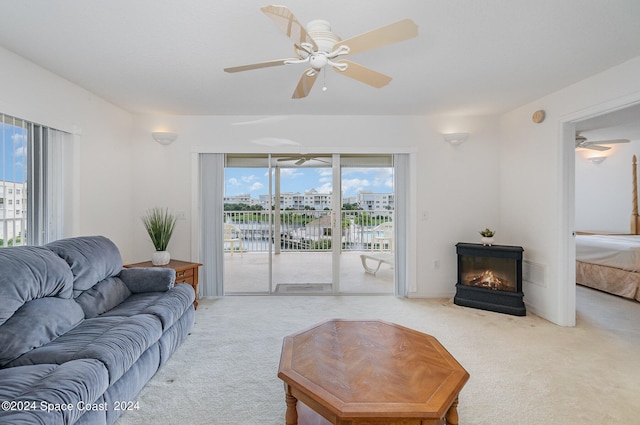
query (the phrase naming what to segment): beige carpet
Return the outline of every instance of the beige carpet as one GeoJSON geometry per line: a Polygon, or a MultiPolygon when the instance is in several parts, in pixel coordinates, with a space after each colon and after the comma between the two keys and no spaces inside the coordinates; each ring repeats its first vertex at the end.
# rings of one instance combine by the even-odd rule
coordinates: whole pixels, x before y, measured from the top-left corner
{"type": "Polygon", "coordinates": [[[285,406],[282,382],[276,377],[283,336],[328,318],[380,318],[434,335],[470,373],[470,379],[460,394],[459,412],[461,425],[620,424],[640,424],[640,304],[583,288],[578,288],[578,326],[574,328],[559,327],[534,315],[518,317],[457,306],[450,300],[409,300],[386,296],[280,296],[230,297],[202,300],[196,314],[196,325],[186,341],[139,395],[139,410],[125,413],[116,425],[176,424],[283,425],[285,406]]]}

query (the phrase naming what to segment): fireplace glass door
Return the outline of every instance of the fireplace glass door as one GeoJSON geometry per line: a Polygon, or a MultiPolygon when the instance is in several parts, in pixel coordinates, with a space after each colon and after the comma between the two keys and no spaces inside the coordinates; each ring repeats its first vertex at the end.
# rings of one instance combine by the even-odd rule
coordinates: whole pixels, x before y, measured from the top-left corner
{"type": "Polygon", "coordinates": [[[461,256],[461,284],[467,286],[487,288],[487,289],[516,292],[517,277],[516,260],[509,258],[500,258],[476,256],[461,256]]]}

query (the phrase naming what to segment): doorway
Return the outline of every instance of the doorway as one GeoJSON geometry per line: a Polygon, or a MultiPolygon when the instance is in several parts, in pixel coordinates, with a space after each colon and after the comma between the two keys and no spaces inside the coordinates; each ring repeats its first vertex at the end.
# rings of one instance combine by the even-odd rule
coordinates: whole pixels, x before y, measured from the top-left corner
{"type": "Polygon", "coordinates": [[[565,212],[561,218],[561,255],[562,281],[566,283],[561,286],[558,294],[560,315],[559,323],[565,326],[576,326],[576,272],[575,268],[576,260],[576,250],[574,237],[576,229],[576,155],[575,146],[576,130],[587,130],[589,122],[596,123],[605,115],[625,110],[629,108],[637,108],[640,104],[640,99],[626,99],[615,105],[609,103],[597,106],[570,117],[561,122],[562,138],[560,149],[562,184],[562,204],[560,210],[565,212]]]}
{"type": "Polygon", "coordinates": [[[377,240],[382,236],[376,228],[380,223],[393,223],[395,207],[393,161],[393,155],[350,155],[328,154],[290,155],[284,154],[236,155],[226,154],[224,171],[224,218],[225,236],[223,244],[224,256],[224,294],[286,294],[395,293],[395,274],[391,261],[385,262],[375,274],[369,273],[364,269],[361,254],[383,253],[392,257],[392,230],[387,233],[387,240],[377,240]]]}

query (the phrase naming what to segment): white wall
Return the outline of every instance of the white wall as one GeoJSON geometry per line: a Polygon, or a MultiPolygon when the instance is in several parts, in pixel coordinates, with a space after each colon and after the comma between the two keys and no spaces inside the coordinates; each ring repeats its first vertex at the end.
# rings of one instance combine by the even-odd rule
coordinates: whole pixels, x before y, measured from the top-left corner
{"type": "Polygon", "coordinates": [[[525,300],[534,312],[556,323],[569,326],[575,323],[575,312],[570,305],[575,303],[575,275],[571,275],[575,250],[571,234],[574,222],[574,129],[570,127],[571,122],[610,111],[640,100],[640,61],[639,57],[505,114],[501,119],[501,159],[500,216],[512,243],[522,245],[525,250],[525,258],[541,268],[536,282],[524,282],[525,300]],[[531,120],[532,113],[539,109],[545,109],[547,117],[542,124],[534,124],[531,120]]]}
{"type": "Polygon", "coordinates": [[[459,241],[476,241],[481,227],[496,227],[498,243],[524,246],[525,259],[541,267],[537,282],[525,282],[525,300],[530,310],[556,323],[571,325],[575,319],[571,310],[571,283],[570,233],[573,228],[573,182],[574,154],[572,130],[564,124],[640,101],[640,57],[519,108],[501,117],[331,117],[294,116],[269,124],[253,126],[234,126],[230,124],[254,117],[223,117],[132,116],[124,111],[0,47],[0,111],[66,131],[81,129],[77,166],[76,235],[103,234],[116,241],[126,262],[148,260],[151,248],[138,218],[146,208],[161,204],[185,212],[186,220],[179,222],[170,249],[176,257],[193,258],[191,237],[194,193],[192,152],[207,151],[216,152],[267,151],[250,141],[260,137],[283,137],[300,143],[300,150],[327,152],[406,150],[414,153],[416,166],[412,219],[415,224],[416,265],[417,296],[452,296],[456,278],[454,244],[459,241]],[[151,140],[150,131],[163,129],[179,132],[179,140],[168,147],[160,146],[151,140]],[[448,146],[440,133],[470,131],[470,141],[457,147],[448,146]],[[531,123],[531,113],[544,108],[548,116],[542,124],[531,123]],[[427,220],[421,220],[422,212],[427,212],[427,220]]]}
{"type": "MultiPolygon", "coordinates": [[[[416,185],[412,215],[417,231],[410,233],[416,248],[415,274],[418,289],[412,296],[448,297],[454,295],[456,278],[455,242],[464,241],[477,242],[481,236],[476,232],[485,227],[497,227],[500,241],[501,231],[498,221],[498,185],[499,175],[498,152],[499,141],[496,117],[433,117],[399,116],[395,117],[339,116],[294,116],[257,125],[232,125],[257,118],[232,116],[200,117],[137,116],[134,123],[133,152],[136,162],[133,178],[136,193],[134,213],[140,215],[148,208],[158,205],[185,212],[187,219],[179,221],[169,249],[175,258],[196,259],[191,249],[191,204],[197,193],[192,183],[191,152],[270,152],[268,148],[251,141],[267,137],[288,139],[300,144],[292,149],[273,148],[273,153],[328,152],[410,152],[416,155],[416,185]],[[151,139],[150,132],[164,128],[179,133],[178,140],[169,146],[160,146],[151,139]],[[456,148],[443,141],[441,132],[471,132],[470,140],[456,148]],[[423,210],[428,214],[427,220],[421,220],[423,210]],[[439,262],[438,268],[434,268],[434,260],[439,262]]],[[[144,236],[142,226],[134,226],[134,261],[148,259],[152,248],[144,236]]]]}
{"type": "Polygon", "coordinates": [[[0,48],[0,110],[4,113],[71,133],[76,133],[75,172],[75,187],[67,188],[75,193],[72,228],[65,231],[70,236],[102,234],[110,238],[121,248],[124,257],[130,256],[132,235],[131,202],[135,184],[131,181],[132,160],[130,143],[131,115],[83,89],[43,69],[5,49],[0,48]]]}
{"type": "MultiPolygon", "coordinates": [[[[416,296],[453,296],[456,277],[454,244],[459,241],[477,241],[478,230],[487,226],[498,228],[498,146],[497,117],[385,117],[293,116],[271,124],[238,126],[232,123],[256,119],[252,117],[133,116],[81,88],[0,47],[0,108],[2,112],[66,131],[77,132],[76,173],[73,235],[102,234],[111,238],[119,246],[125,262],[148,260],[152,248],[139,219],[146,209],[158,205],[184,212],[186,219],[178,221],[175,235],[168,247],[175,257],[196,259],[192,250],[192,205],[197,196],[194,186],[193,152],[269,152],[267,148],[250,142],[260,137],[280,137],[300,142],[300,147],[287,152],[410,152],[414,154],[416,168],[412,218],[417,230],[410,235],[416,248],[414,278],[417,283],[416,296]],[[160,146],[151,139],[150,133],[157,130],[171,130],[179,133],[178,141],[169,146],[160,146]],[[454,148],[443,141],[441,132],[471,132],[469,142],[454,148]],[[417,218],[427,211],[427,221],[417,218]]],[[[286,152],[280,148],[272,152],[286,152]]]]}
{"type": "Polygon", "coordinates": [[[605,152],[582,150],[576,150],[575,177],[575,229],[585,231],[597,231],[617,233],[628,233],[630,229],[630,220],[632,208],[632,155],[640,156],[639,141],[632,141],[627,144],[611,145],[611,149],[605,152]],[[606,156],[606,160],[600,164],[593,164],[586,159],[592,156],[606,156]]]}

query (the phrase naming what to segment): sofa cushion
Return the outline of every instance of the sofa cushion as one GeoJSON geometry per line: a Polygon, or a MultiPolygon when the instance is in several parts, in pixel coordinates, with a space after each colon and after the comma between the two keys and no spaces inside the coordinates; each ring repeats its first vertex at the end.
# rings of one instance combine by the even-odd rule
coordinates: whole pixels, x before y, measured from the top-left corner
{"type": "Polygon", "coordinates": [[[158,318],[152,315],[142,314],[130,317],[98,317],[85,320],[73,329],[48,344],[28,352],[24,354],[9,364],[10,367],[33,364],[53,363],[60,364],[77,359],[98,359],[106,366],[109,373],[109,384],[115,382],[133,365],[144,351],[159,340],[162,333],[161,324],[158,318]]]}
{"type": "Polygon", "coordinates": [[[168,268],[157,268],[150,267],[146,268],[126,268],[121,271],[119,276],[131,291],[132,293],[151,292],[160,292],[169,290],[174,285],[176,273],[174,269],[168,268]]]}
{"type": "Polygon", "coordinates": [[[160,350],[160,366],[163,366],[177,349],[183,342],[193,327],[195,320],[195,308],[190,308],[168,329],[163,334],[159,342],[160,350]]]}
{"type": "Polygon", "coordinates": [[[0,370],[0,402],[21,402],[23,409],[0,409],[0,423],[15,424],[27,423],[32,424],[73,424],[84,413],[83,406],[93,405],[108,388],[108,373],[103,364],[96,360],[87,359],[68,362],[61,365],[53,364],[46,364],[5,369],[0,370]],[[70,409],[57,408],[57,406],[71,406],[70,409]]]}
{"type": "Polygon", "coordinates": [[[139,407],[142,410],[154,405],[145,404],[141,400],[139,406],[127,402],[136,401],[136,396],[157,371],[160,363],[160,355],[158,342],[144,352],[139,359],[118,381],[111,385],[104,395],[104,400],[110,408],[107,412],[107,423],[113,424],[122,413],[124,413],[123,409],[115,410],[114,407],[125,402],[125,409],[128,407],[135,409],[139,407]]]}
{"type": "Polygon", "coordinates": [[[47,297],[27,302],[8,320],[0,328],[0,366],[4,366],[21,355],[33,349],[44,345],[62,335],[74,327],[84,319],[84,313],[78,304],[72,299],[66,299],[47,297]]]}
{"type": "Polygon", "coordinates": [[[73,277],[66,263],[50,251],[41,247],[25,246],[0,249],[0,325],[7,321],[16,311],[29,301],[45,297],[71,298],[73,277]]]}
{"type": "Polygon", "coordinates": [[[121,271],[123,264],[119,250],[113,242],[104,236],[91,236],[89,237],[79,237],[64,239],[52,242],[44,246],[66,261],[72,271],[74,280],[73,282],[74,296],[78,296],[81,292],[89,289],[105,278],[117,275],[121,271]]]}
{"type": "Polygon", "coordinates": [[[103,315],[104,317],[113,316],[131,316],[139,314],[151,314],[159,318],[162,323],[163,330],[169,329],[183,314],[186,310],[192,306],[195,296],[195,292],[191,286],[187,284],[179,284],[165,292],[151,292],[134,294],[121,304],[103,315]]]}
{"type": "Polygon", "coordinates": [[[81,306],[86,318],[92,318],[104,313],[112,309],[120,304],[132,295],[126,285],[117,277],[110,277],[99,282],[91,288],[83,292],[76,298],[76,302],[81,306]]]}
{"type": "Polygon", "coordinates": [[[113,409],[113,405],[106,402],[103,395],[96,400],[93,405],[97,407],[102,406],[106,406],[107,410],[102,410],[98,408],[91,410],[85,411],[79,419],[73,425],[110,425],[114,422],[107,422],[107,414],[109,409],[113,409]]]}

